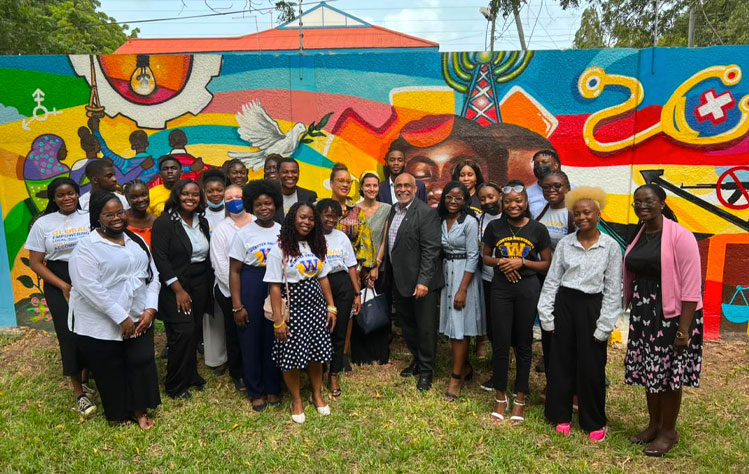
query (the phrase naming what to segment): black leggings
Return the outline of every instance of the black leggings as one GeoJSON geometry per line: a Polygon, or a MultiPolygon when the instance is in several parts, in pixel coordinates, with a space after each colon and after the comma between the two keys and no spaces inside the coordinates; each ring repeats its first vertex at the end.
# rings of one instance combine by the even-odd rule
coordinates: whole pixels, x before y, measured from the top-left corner
{"type": "MultiPolygon", "coordinates": [[[[64,376],[80,376],[83,368],[82,358],[77,347],[76,336],[68,329],[68,317],[69,305],[62,291],[54,285],[44,282],[43,289],[46,302],[51,314],[60,351],[64,376]]],[[[70,283],[70,279],[67,261],[47,261],[46,265],[49,270],[65,282],[70,283]]]]}
{"type": "Polygon", "coordinates": [[[330,374],[336,374],[342,370],[343,366],[344,349],[346,336],[355,294],[354,288],[348,271],[340,271],[328,274],[328,278],[330,285],[334,302],[338,312],[334,331],[331,335],[333,350],[333,355],[330,365],[330,374]]]}
{"type": "Polygon", "coordinates": [[[524,277],[517,283],[510,283],[502,276],[495,276],[492,285],[491,315],[492,339],[492,362],[495,390],[505,391],[508,383],[509,357],[509,350],[511,345],[515,347],[516,363],[516,376],[514,389],[516,393],[529,394],[529,378],[532,355],[533,327],[540,290],[540,284],[538,278],[534,276],[524,277]]]}

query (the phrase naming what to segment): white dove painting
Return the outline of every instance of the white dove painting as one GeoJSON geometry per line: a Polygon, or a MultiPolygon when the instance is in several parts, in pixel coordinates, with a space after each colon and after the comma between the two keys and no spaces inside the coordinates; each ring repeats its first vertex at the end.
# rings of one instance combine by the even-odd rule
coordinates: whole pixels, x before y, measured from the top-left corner
{"type": "Polygon", "coordinates": [[[275,153],[285,157],[290,156],[296,149],[301,142],[309,143],[313,140],[304,137],[308,135],[312,137],[325,136],[320,130],[327,122],[328,115],[316,125],[314,123],[307,127],[302,123],[297,123],[286,133],[282,132],[277,122],[269,116],[259,100],[254,100],[242,106],[236,117],[239,126],[238,131],[241,138],[249,142],[252,146],[260,149],[255,152],[228,152],[228,157],[241,159],[247,167],[255,171],[263,168],[266,156],[275,153]]]}

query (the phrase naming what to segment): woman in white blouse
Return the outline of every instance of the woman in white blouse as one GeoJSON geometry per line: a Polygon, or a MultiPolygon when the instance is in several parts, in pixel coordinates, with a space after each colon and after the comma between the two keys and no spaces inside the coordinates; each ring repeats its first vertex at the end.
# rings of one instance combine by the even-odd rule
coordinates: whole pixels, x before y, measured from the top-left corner
{"type": "Polygon", "coordinates": [[[577,394],[579,402],[579,424],[592,441],[599,442],[605,440],[607,420],[605,410],[605,368],[607,357],[607,342],[621,311],[622,257],[618,242],[597,230],[601,211],[605,206],[605,193],[601,188],[580,187],[568,192],[565,203],[573,216],[577,231],[562,238],[558,243],[540,295],[538,311],[543,329],[552,333],[550,363],[547,369],[547,393],[545,416],[555,425],[558,433],[569,436],[572,417],[572,397],[577,394]]]}
{"type": "Polygon", "coordinates": [[[70,377],[76,399],[76,408],[83,416],[88,417],[95,413],[96,407],[88,397],[95,392],[85,383],[87,371],[80,360],[76,346],[75,336],[69,331],[67,323],[68,305],[71,289],[68,263],[71,254],[78,241],[90,233],[88,213],[81,211],[79,203],[80,186],[72,179],[65,177],[53,179],[47,188],[48,204],[41,216],[33,224],[24,248],[29,251],[30,268],[44,281],[44,294],[46,303],[51,313],[61,354],[63,375],[70,377]]]}
{"type": "Polygon", "coordinates": [[[79,241],[70,258],[70,273],[72,285],[68,323],[70,328],[77,336],[78,346],[85,360],[96,375],[97,384],[107,420],[112,423],[134,420],[144,430],[150,429],[155,423],[147,414],[147,410],[156,408],[160,403],[157,372],[154,358],[153,321],[157,310],[160,285],[156,269],[147,246],[141,238],[127,228],[127,215],[118,197],[112,192],[94,192],[90,202],[90,225],[95,230],[79,241]]]}
{"type": "Polygon", "coordinates": [[[303,424],[305,417],[300,390],[300,370],[307,370],[312,390],[312,400],[319,414],[325,416],[330,414],[330,408],[322,398],[322,365],[332,359],[331,332],[335,329],[337,313],[328,279],[329,266],[325,263],[327,247],[319,216],[311,204],[302,202],[294,204],[284,218],[277,244],[268,253],[264,279],[269,285],[276,341],[273,348],[273,360],[282,371],[284,380],[292,397],[292,421],[303,424]],[[289,319],[285,320],[282,310],[282,298],[289,298],[289,319]],[[289,290],[287,295],[284,280],[288,282],[289,290]]]}

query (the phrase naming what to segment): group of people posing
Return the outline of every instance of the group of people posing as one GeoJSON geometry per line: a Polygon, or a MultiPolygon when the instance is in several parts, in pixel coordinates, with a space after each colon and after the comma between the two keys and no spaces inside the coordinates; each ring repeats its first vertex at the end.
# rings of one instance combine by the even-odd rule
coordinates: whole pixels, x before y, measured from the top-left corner
{"type": "Polygon", "coordinates": [[[93,160],[85,169],[92,191],[81,196],[79,185],[70,178],[56,178],[48,187],[49,206],[33,224],[26,244],[33,270],[41,276],[60,345],[64,375],[71,377],[79,411],[87,417],[95,411],[89,377],[94,377],[106,417],[111,423],[133,420],[146,430],[155,424],[148,412],[161,403],[154,349],[153,319],[163,320],[167,339],[164,390],[171,398],[188,399],[206,383],[198,371],[198,352],[203,352],[206,365],[223,374],[227,369],[238,391],[246,391],[255,412],[280,403],[283,384],[291,395],[291,418],[298,423],[306,421],[299,372],[308,372],[312,403],[320,416],[331,414],[321,388],[326,384],[332,397],[343,395],[339,375],[353,364],[389,364],[390,322],[365,330],[355,322],[364,304],[362,289],[385,295],[413,359],[400,376],[416,378],[419,391],[432,388],[438,333],[450,339],[451,370],[444,397],[454,402],[475,372],[469,361],[470,338],[474,338],[480,355],[491,342],[492,376],[480,386],[495,393],[489,415],[496,423],[523,424],[528,400],[534,323],[538,316],[542,330],[545,414],[561,435],[570,435],[574,407],[579,409],[579,425],[596,443],[606,438],[607,420],[605,407],[607,342],[622,311],[622,298],[631,309],[625,382],[646,387],[650,424],[630,441],[645,444],[645,454],[662,456],[678,442],[676,424],[683,386],[699,386],[702,345],[700,258],[694,236],[678,224],[660,187],[648,184],[635,189],[633,207],[641,222],[623,257],[620,243],[599,229],[607,198],[602,188],[572,187],[554,150],[539,151],[533,158],[537,183],[529,187],[516,180],[501,185],[484,181],[480,165],[468,159],[454,163],[453,180],[443,188],[436,211],[427,205],[424,185],[405,171],[405,154],[392,148],[385,158],[385,181],[373,170],[358,177],[360,199],[351,199],[354,181],[345,165],[335,164],[330,175],[331,198],[319,199],[315,192],[298,187],[299,165],[293,158],[268,156],[263,180],[248,181],[248,171],[238,159],[204,171],[198,180],[180,179],[181,163],[169,154],[157,161],[162,183],[150,189],[140,180],[126,183],[120,195],[112,163],[106,159],[93,160]],[[507,390],[511,347],[517,360],[513,390],[507,390]]]}

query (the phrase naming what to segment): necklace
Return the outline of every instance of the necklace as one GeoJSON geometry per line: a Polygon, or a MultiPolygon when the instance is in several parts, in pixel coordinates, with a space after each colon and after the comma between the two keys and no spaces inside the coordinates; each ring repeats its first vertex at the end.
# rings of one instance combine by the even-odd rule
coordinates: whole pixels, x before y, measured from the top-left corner
{"type": "Polygon", "coordinates": [[[647,232],[643,232],[644,237],[646,242],[650,242],[656,239],[660,235],[661,231],[657,231],[651,233],[647,232]]]}
{"type": "Polygon", "coordinates": [[[519,228],[517,232],[513,232],[513,225],[508,222],[508,227],[513,238],[514,239],[518,236],[527,225],[527,223],[522,226],[515,228],[519,228]]]}

